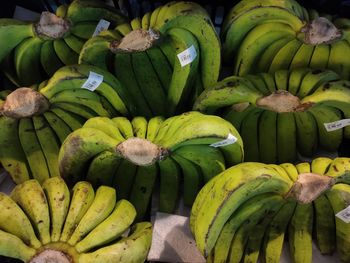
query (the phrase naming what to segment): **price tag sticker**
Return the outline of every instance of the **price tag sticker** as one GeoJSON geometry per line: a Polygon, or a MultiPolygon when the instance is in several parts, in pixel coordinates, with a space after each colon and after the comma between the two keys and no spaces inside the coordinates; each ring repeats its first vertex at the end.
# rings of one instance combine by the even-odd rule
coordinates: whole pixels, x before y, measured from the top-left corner
{"type": "Polygon", "coordinates": [[[90,91],[94,91],[103,81],[103,75],[98,74],[94,72],[90,71],[89,76],[85,83],[82,86],[82,88],[90,90],[90,91]]]}
{"type": "Polygon", "coordinates": [[[342,120],[341,120],[329,123],[324,123],[324,125],[326,129],[328,132],[337,130],[345,127],[350,125],[350,119],[344,119],[342,120]]]}
{"type": "Polygon", "coordinates": [[[110,22],[103,19],[101,19],[97,25],[94,32],[92,36],[96,36],[101,32],[108,29],[110,25],[110,22]]]}
{"type": "Polygon", "coordinates": [[[209,146],[217,148],[218,147],[226,146],[232,144],[234,144],[237,140],[237,138],[233,135],[230,133],[226,139],[209,145],[209,146]]]}
{"type": "Polygon", "coordinates": [[[348,207],[340,211],[335,215],[346,223],[350,223],[350,206],[348,206],[348,207]]]}
{"type": "Polygon", "coordinates": [[[189,64],[196,58],[197,54],[195,47],[192,45],[190,45],[192,46],[178,54],[177,56],[182,67],[183,67],[189,64]]]}

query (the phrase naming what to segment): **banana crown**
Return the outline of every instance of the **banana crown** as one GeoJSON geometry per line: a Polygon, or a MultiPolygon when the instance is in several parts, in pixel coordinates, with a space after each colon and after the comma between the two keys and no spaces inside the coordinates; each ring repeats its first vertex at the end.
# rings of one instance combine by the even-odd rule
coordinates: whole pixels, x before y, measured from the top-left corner
{"type": "Polygon", "coordinates": [[[70,262],[96,262],[96,257],[100,263],[118,260],[124,258],[121,262],[144,262],[151,244],[152,226],[149,222],[142,222],[132,225],[136,215],[135,209],[131,203],[125,200],[116,201],[116,193],[114,188],[103,186],[99,187],[95,192],[88,182],[78,182],[70,193],[66,184],[59,176],[45,180],[42,188],[36,180],[29,180],[16,186],[10,197],[4,194],[0,194],[0,207],[7,207],[7,211],[1,215],[1,222],[7,222],[0,232],[0,247],[1,255],[17,258],[25,262],[45,262],[49,261],[70,262]],[[10,219],[11,212],[14,220],[10,219]]]}
{"type": "Polygon", "coordinates": [[[332,253],[337,250],[342,260],[349,260],[349,254],[346,250],[349,246],[348,242],[344,240],[349,231],[345,223],[335,216],[338,212],[348,207],[350,198],[349,191],[350,158],[340,158],[331,159],[323,157],[315,158],[311,163],[300,163],[295,165],[291,163],[284,163],[280,165],[251,162],[247,162],[233,166],[212,179],[198,193],[191,210],[190,226],[198,247],[205,256],[215,261],[220,259],[229,261],[234,258],[238,261],[244,258],[261,257],[278,262],[280,259],[285,232],[288,232],[292,258],[309,258],[312,251],[312,233],[316,233],[317,244],[322,253],[332,253]],[[251,254],[247,248],[252,246],[256,248],[257,253],[251,254]],[[270,217],[266,223],[262,223],[266,216],[270,217]],[[258,239],[257,232],[258,228],[262,231],[258,239]],[[242,236],[246,236],[245,241],[241,240],[242,236]]]}
{"type": "Polygon", "coordinates": [[[294,162],[297,158],[297,153],[307,156],[311,156],[320,148],[330,151],[336,151],[344,138],[349,138],[349,128],[341,126],[337,129],[327,130],[325,125],[339,122],[350,117],[350,92],[348,80],[341,80],[339,75],[331,70],[318,70],[307,68],[298,68],[291,70],[278,70],[274,73],[268,73],[248,74],[243,77],[235,76],[228,77],[202,92],[195,101],[193,109],[203,112],[222,116],[233,124],[242,136],[245,145],[246,161],[262,161],[268,163],[294,162]]]}

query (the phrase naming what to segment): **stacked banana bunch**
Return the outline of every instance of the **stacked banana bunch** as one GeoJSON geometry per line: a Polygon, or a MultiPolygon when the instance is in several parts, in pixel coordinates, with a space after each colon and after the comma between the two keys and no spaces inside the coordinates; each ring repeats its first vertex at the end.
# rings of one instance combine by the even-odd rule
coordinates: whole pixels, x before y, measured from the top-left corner
{"type": "Polygon", "coordinates": [[[73,131],[81,127],[87,119],[97,116],[111,117],[121,115],[127,115],[127,109],[122,99],[123,91],[119,82],[109,73],[92,66],[81,65],[77,66],[66,66],[57,71],[52,78],[30,88],[19,88],[12,92],[4,91],[0,93],[0,139],[0,161],[2,165],[9,173],[17,184],[32,178],[36,179],[41,183],[50,177],[59,176],[58,161],[58,153],[61,145],[67,136],[73,131]],[[83,84],[88,80],[90,71],[103,74],[104,78],[102,83],[96,88],[95,92],[82,88],[83,84]]]}
{"type": "Polygon", "coordinates": [[[350,200],[350,158],[342,158],[331,159],[321,157],[313,160],[311,164],[307,163],[300,163],[296,165],[289,163],[278,165],[249,162],[239,164],[228,169],[208,182],[199,193],[193,205],[190,220],[190,225],[199,249],[207,258],[207,262],[257,262],[259,258],[263,262],[280,262],[281,253],[285,237],[289,244],[292,262],[312,262],[312,243],[313,235],[322,254],[331,254],[336,251],[343,262],[350,262],[350,227],[342,218],[334,216],[349,206],[350,200]]]}
{"type": "Polygon", "coordinates": [[[58,8],[55,14],[43,11],[38,22],[25,22],[13,19],[4,18],[0,19],[0,39],[5,40],[0,42],[0,62],[2,62],[1,68],[11,81],[12,81],[18,86],[26,86],[38,83],[52,76],[56,70],[65,65],[77,64],[80,51],[87,39],[91,38],[100,19],[104,19],[113,24],[120,24],[125,22],[126,18],[121,14],[119,10],[112,8],[101,1],[89,0],[75,0],[69,5],[63,5],[58,8]]]}
{"type": "Polygon", "coordinates": [[[136,215],[135,209],[129,201],[125,200],[116,201],[116,189],[105,186],[99,187],[95,192],[90,183],[83,181],[75,184],[71,193],[61,177],[54,177],[46,180],[41,186],[37,180],[32,179],[16,186],[10,196],[0,193],[0,206],[1,210],[0,219],[0,254],[6,256],[19,259],[27,263],[41,262],[88,263],[98,262],[102,263],[121,262],[144,262],[151,244],[152,226],[150,222],[142,222],[132,225],[136,215]]]}
{"type": "Polygon", "coordinates": [[[233,74],[242,76],[250,73],[263,72],[274,72],[279,69],[293,69],[303,67],[309,67],[322,70],[327,69],[335,70],[343,79],[350,79],[350,62],[346,54],[350,54],[350,26],[349,19],[319,15],[315,10],[308,11],[294,0],[243,0],[231,9],[223,24],[222,31],[223,55],[228,65],[233,66],[233,74]]]}
{"type": "Polygon", "coordinates": [[[195,111],[165,119],[158,117],[151,118],[148,122],[144,117],[136,117],[130,121],[123,117],[110,118],[102,117],[91,118],[79,129],[71,133],[62,145],[59,155],[59,167],[61,176],[66,180],[74,183],[79,180],[89,180],[95,187],[101,184],[115,186],[119,192],[119,197],[128,199],[136,208],[138,219],[142,219],[147,211],[151,195],[158,177],[160,182],[160,199],[159,210],[165,212],[171,212],[175,209],[180,192],[183,192],[184,204],[191,206],[200,188],[213,177],[225,170],[225,168],[241,162],[243,158],[243,151],[241,138],[234,127],[228,122],[218,116],[205,115],[195,111]],[[81,177],[86,170],[86,178],[81,177]]]}
{"type": "Polygon", "coordinates": [[[82,48],[79,58],[79,63],[90,64],[110,71],[132,92],[136,107],[133,116],[141,115],[148,117],[161,115],[167,117],[184,112],[186,108],[190,108],[193,103],[193,99],[206,87],[215,83],[218,78],[220,67],[220,42],[207,12],[198,4],[190,2],[170,2],[169,4],[159,7],[152,12],[146,14],[141,18],[135,18],[129,23],[120,24],[113,30],[103,31],[99,35],[88,40],[82,48]],[[185,56],[183,62],[176,56],[181,55],[185,56]]]}
{"type": "Polygon", "coordinates": [[[350,81],[339,79],[339,75],[330,70],[312,70],[308,68],[299,68],[292,70],[278,70],[274,73],[261,73],[240,77],[234,76],[226,78],[210,88],[206,89],[197,99],[194,105],[194,109],[206,112],[219,114],[232,123],[241,135],[244,143],[245,161],[260,161],[266,163],[274,163],[293,162],[297,160],[298,154],[311,157],[319,148],[331,152],[337,151],[343,140],[350,138],[350,127],[345,125],[334,129],[327,129],[328,125],[350,118],[350,81]]]}

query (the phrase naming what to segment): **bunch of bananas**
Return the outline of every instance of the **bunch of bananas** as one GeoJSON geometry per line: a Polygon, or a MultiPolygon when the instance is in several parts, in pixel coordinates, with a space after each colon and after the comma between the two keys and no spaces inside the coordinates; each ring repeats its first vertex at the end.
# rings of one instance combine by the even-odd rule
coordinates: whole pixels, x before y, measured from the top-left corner
{"type": "Polygon", "coordinates": [[[125,200],[116,201],[116,189],[105,186],[99,187],[95,192],[90,183],[83,181],[76,184],[72,190],[72,196],[65,182],[59,177],[54,177],[46,180],[42,186],[34,178],[16,186],[10,196],[0,193],[0,206],[1,210],[0,217],[0,255],[16,258],[28,263],[41,262],[103,263],[114,262],[143,262],[146,258],[151,243],[152,231],[152,225],[148,222],[142,222],[132,225],[136,215],[135,209],[129,201],[125,200]]]}
{"type": "Polygon", "coordinates": [[[337,151],[344,138],[350,138],[350,126],[342,126],[338,129],[327,129],[326,125],[330,125],[335,122],[350,118],[350,82],[346,80],[340,80],[338,74],[330,70],[312,70],[308,68],[300,68],[293,70],[279,70],[274,73],[261,73],[254,75],[247,75],[243,77],[232,76],[221,81],[212,87],[205,90],[197,99],[194,105],[194,110],[220,114],[232,123],[240,133],[244,142],[245,156],[245,161],[261,161],[265,163],[273,163],[294,162],[297,158],[297,153],[306,156],[311,156],[320,148],[332,152],[337,151]]]}
{"type": "Polygon", "coordinates": [[[228,64],[234,65],[234,74],[242,76],[250,73],[263,72],[274,72],[279,69],[293,69],[303,67],[309,67],[322,70],[327,69],[335,70],[343,79],[350,79],[350,63],[348,57],[343,55],[350,53],[350,20],[343,18],[333,18],[329,16],[321,16],[314,10],[307,10],[294,0],[243,0],[232,8],[226,18],[222,28],[223,56],[228,64]]]}
{"type": "Polygon", "coordinates": [[[115,186],[119,192],[119,197],[128,199],[136,208],[139,219],[144,218],[157,177],[160,181],[160,211],[171,212],[175,209],[180,190],[180,186],[183,180],[183,189],[184,203],[190,206],[204,183],[230,166],[241,162],[243,158],[242,140],[236,130],[231,124],[220,117],[202,114],[198,112],[188,112],[165,120],[161,117],[153,117],[148,121],[143,117],[135,117],[130,121],[123,117],[118,117],[111,119],[104,117],[91,118],[79,129],[71,133],[62,145],[59,155],[59,169],[62,177],[71,182],[75,182],[82,179],[87,180],[95,186],[102,184],[115,186]],[[83,171],[86,171],[86,178],[82,178],[83,171]]]}
{"type": "Polygon", "coordinates": [[[191,2],[170,2],[169,4],[159,7],[152,12],[146,14],[141,18],[135,18],[129,23],[120,24],[113,30],[104,31],[87,41],[82,48],[79,58],[79,63],[91,64],[110,71],[132,92],[136,107],[133,117],[140,115],[149,117],[162,115],[166,117],[185,112],[192,104],[194,99],[202,90],[217,81],[220,68],[220,43],[215,30],[206,11],[198,4],[191,2]],[[182,53],[187,56],[183,62],[177,56],[182,53]]]}
{"type": "Polygon", "coordinates": [[[119,24],[123,23],[127,20],[118,10],[107,5],[103,1],[93,0],[75,0],[69,5],[63,5],[58,8],[56,14],[45,12],[42,13],[39,21],[33,22],[24,22],[17,20],[4,18],[0,20],[0,38],[7,41],[1,41],[0,46],[0,62],[2,62],[1,68],[9,78],[18,86],[26,86],[41,82],[43,80],[51,77],[56,70],[65,65],[69,65],[78,63],[78,57],[81,49],[86,40],[92,36],[100,19],[105,19],[114,24],[119,24]]]}
{"type": "Polygon", "coordinates": [[[115,78],[107,72],[92,66],[80,65],[76,66],[66,66],[57,71],[52,78],[30,88],[19,88],[12,92],[4,91],[0,92],[0,106],[1,110],[0,125],[0,161],[2,165],[9,173],[17,184],[32,178],[36,179],[41,183],[49,177],[59,176],[58,161],[58,153],[61,145],[67,136],[73,131],[81,127],[87,119],[97,116],[109,117],[127,113],[126,107],[118,94],[123,94],[121,86],[115,78]],[[88,80],[90,71],[103,74],[104,78],[103,82],[96,88],[95,92],[82,88],[83,84],[88,80]]]}
{"type": "Polygon", "coordinates": [[[208,182],[199,193],[193,205],[190,220],[190,225],[199,249],[207,258],[207,262],[257,262],[260,256],[261,262],[279,262],[286,232],[290,248],[290,254],[293,262],[312,262],[312,236],[314,232],[317,244],[322,254],[331,254],[336,250],[341,260],[348,263],[350,259],[350,229],[348,224],[334,215],[347,208],[350,202],[350,158],[340,158],[332,159],[320,157],[313,160],[311,164],[307,163],[300,163],[296,165],[286,163],[279,165],[250,162],[239,164],[228,169],[208,182]]]}

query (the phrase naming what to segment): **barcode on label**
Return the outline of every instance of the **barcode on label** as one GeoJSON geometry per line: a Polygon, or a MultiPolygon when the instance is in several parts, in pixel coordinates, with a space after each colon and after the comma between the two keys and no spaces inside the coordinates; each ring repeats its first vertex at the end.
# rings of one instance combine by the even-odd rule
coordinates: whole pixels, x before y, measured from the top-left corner
{"type": "Polygon", "coordinates": [[[341,120],[329,123],[324,123],[324,125],[326,129],[328,132],[331,131],[337,130],[345,127],[350,125],[350,119],[345,119],[341,120]]]}
{"type": "Polygon", "coordinates": [[[228,146],[226,145],[234,144],[237,140],[237,138],[233,135],[231,134],[230,133],[226,139],[209,145],[209,146],[217,148],[216,147],[228,146]]]}
{"type": "Polygon", "coordinates": [[[190,47],[177,55],[177,56],[182,67],[187,66],[185,65],[189,64],[196,58],[197,54],[195,47],[192,44],[191,47],[190,47]]]}
{"type": "Polygon", "coordinates": [[[91,91],[94,91],[103,81],[103,75],[98,74],[90,71],[89,76],[85,83],[82,86],[82,88],[87,89],[91,91]]]}
{"type": "Polygon", "coordinates": [[[348,207],[342,210],[335,215],[346,223],[350,223],[350,206],[348,206],[348,207]]]}
{"type": "Polygon", "coordinates": [[[97,25],[94,32],[92,36],[96,36],[101,32],[108,29],[110,24],[110,22],[103,19],[101,19],[97,25]]]}

